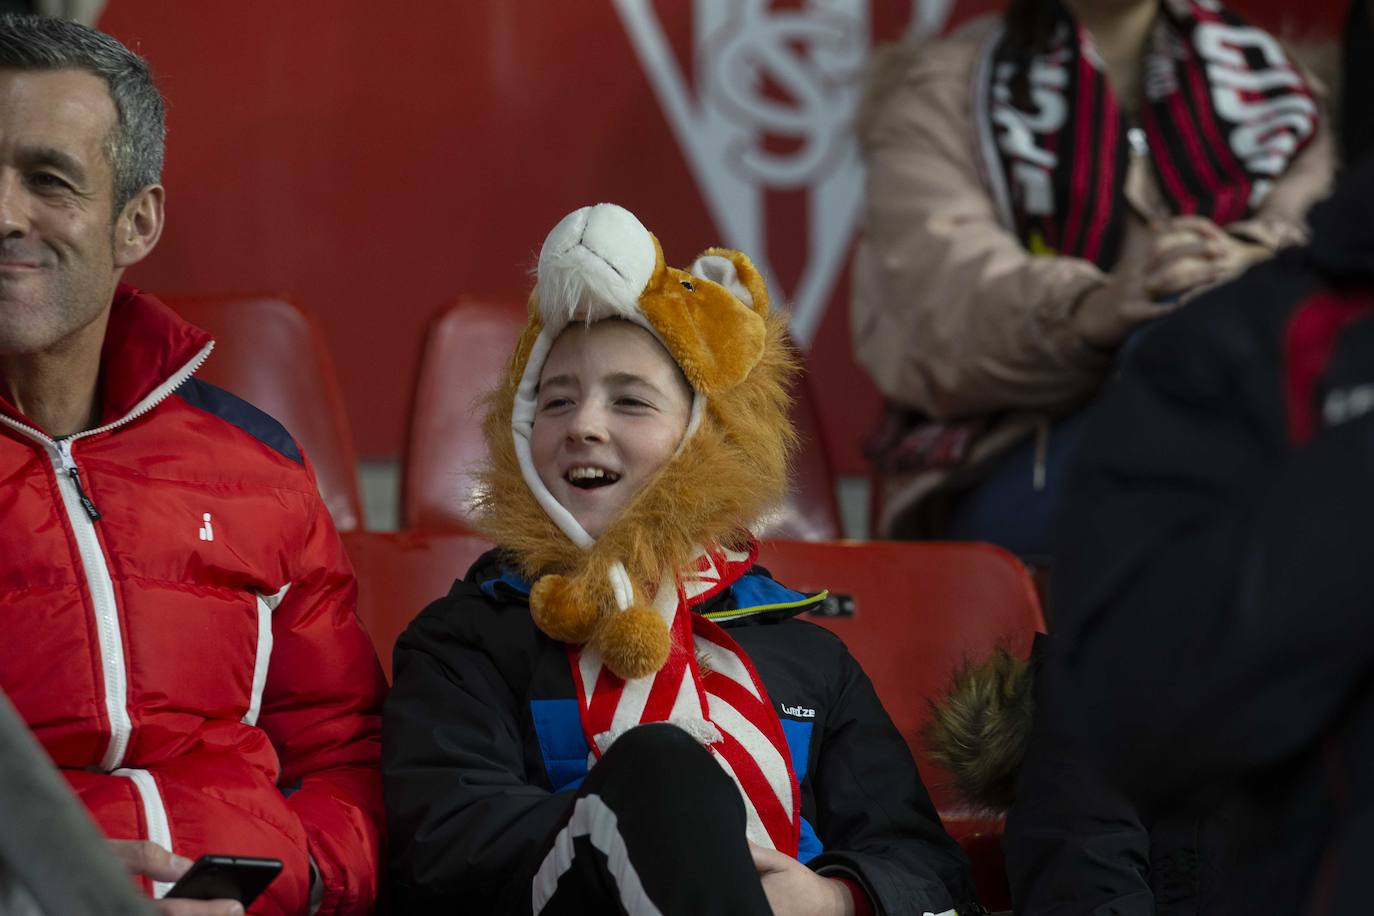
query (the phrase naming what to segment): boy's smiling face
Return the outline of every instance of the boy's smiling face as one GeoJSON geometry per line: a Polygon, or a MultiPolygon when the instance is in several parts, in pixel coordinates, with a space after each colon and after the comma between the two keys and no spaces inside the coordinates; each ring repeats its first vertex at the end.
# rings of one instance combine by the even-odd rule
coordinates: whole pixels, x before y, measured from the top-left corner
{"type": "Polygon", "coordinates": [[[604,320],[591,325],[571,324],[556,340],[541,371],[536,411],[530,439],[531,457],[542,482],[593,539],[599,537],[645,484],[674,454],[686,430],[694,395],[673,359],[647,329],[623,320],[604,320]]]}

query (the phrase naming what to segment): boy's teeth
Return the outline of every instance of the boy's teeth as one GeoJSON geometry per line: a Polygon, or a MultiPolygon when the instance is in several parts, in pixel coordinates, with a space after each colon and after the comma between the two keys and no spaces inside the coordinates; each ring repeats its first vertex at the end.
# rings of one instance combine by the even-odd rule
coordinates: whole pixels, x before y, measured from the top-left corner
{"type": "Polygon", "coordinates": [[[571,481],[580,480],[608,478],[612,480],[617,479],[617,475],[600,468],[590,467],[579,467],[571,469],[567,472],[567,478],[571,481]]]}

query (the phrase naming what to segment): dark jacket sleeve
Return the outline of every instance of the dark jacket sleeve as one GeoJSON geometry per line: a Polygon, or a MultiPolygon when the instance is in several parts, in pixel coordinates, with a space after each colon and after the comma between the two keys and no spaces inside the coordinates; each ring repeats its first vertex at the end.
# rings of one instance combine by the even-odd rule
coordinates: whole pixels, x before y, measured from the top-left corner
{"type": "Polygon", "coordinates": [[[510,913],[530,912],[529,886],[542,849],[572,806],[573,792],[553,793],[531,781],[525,765],[517,705],[519,701],[489,655],[477,648],[469,636],[471,616],[491,617],[478,598],[455,600],[452,596],[429,607],[399,639],[394,656],[394,686],[386,704],[383,728],[383,778],[389,829],[393,840],[392,875],[399,913],[455,912],[510,913]]]}
{"type": "MultiPolygon", "coordinates": [[[[1286,355],[1282,348],[1289,315],[1310,289],[1311,281],[1277,261],[1259,267],[1167,320],[1143,343],[1093,417],[1062,514],[1063,539],[1051,625],[1059,650],[1046,670],[1048,711],[1056,727],[1091,744],[1108,770],[1144,804],[1178,794],[1228,770],[1272,761],[1298,744],[1287,723],[1314,720],[1312,714],[1288,716],[1313,699],[1316,670],[1327,676],[1330,666],[1292,665],[1291,659],[1361,642],[1356,629],[1315,627],[1301,608],[1314,607],[1311,574],[1293,562],[1300,547],[1307,570],[1326,568],[1317,558],[1347,554],[1338,521],[1363,511],[1354,497],[1340,509],[1341,495],[1330,493],[1330,514],[1323,520],[1310,481],[1331,478],[1288,440],[1283,383],[1286,355]]],[[[1321,617],[1334,621],[1334,604],[1321,617]]]]}
{"type": "Polygon", "coordinates": [[[1036,914],[1084,913],[1153,914],[1156,905],[1150,876],[1157,871],[1149,832],[1152,816],[1101,754],[1114,735],[1133,743],[1136,759],[1151,772],[1188,752],[1185,745],[1134,740],[1152,732],[1137,715],[1174,719],[1196,700],[1196,682],[1178,675],[1180,668],[1207,665],[1200,628],[1210,627],[1235,588],[1236,571],[1259,481],[1263,480],[1282,437],[1273,411],[1247,411],[1274,384],[1275,339],[1266,330],[1282,320],[1264,297],[1281,281],[1270,266],[1203,298],[1145,332],[1090,417],[1059,518],[1048,649],[1036,682],[1036,716],[1004,842],[1017,912],[1036,914]]]}
{"type": "MultiPolygon", "coordinates": [[[[1161,803],[1198,786],[1249,774],[1286,763],[1311,747],[1333,727],[1369,676],[1374,617],[1368,612],[1374,576],[1368,557],[1374,502],[1374,416],[1367,415],[1336,429],[1326,430],[1277,469],[1265,493],[1255,493],[1257,503],[1244,557],[1238,562],[1234,595],[1199,622],[1167,616],[1183,649],[1172,653],[1163,639],[1153,652],[1127,659],[1114,675],[1128,685],[1112,688],[1122,715],[1115,728],[1104,732],[1100,750],[1108,768],[1146,803],[1161,803]],[[1151,736],[1143,747],[1138,735],[1151,736]]],[[[1079,683],[1094,683],[1105,677],[1106,660],[1090,655],[1075,671],[1079,683]]]]}
{"type": "Polygon", "coordinates": [[[849,873],[856,877],[868,892],[879,914],[941,914],[958,907],[961,912],[972,912],[975,899],[968,859],[957,843],[945,832],[918,772],[907,745],[882,706],[867,675],[836,639],[836,649],[841,655],[836,697],[826,724],[812,778],[817,807],[817,832],[827,850],[808,864],[821,873],[849,873]]]}
{"type": "Polygon", "coordinates": [[[1155,916],[1156,903],[1149,879],[1151,864],[1151,839],[1134,803],[1112,784],[1092,761],[1093,756],[1075,748],[1065,735],[1051,733],[1045,718],[1046,705],[1041,701],[1016,786],[1016,802],[1007,818],[1003,844],[1014,911],[1035,916],[1155,916]]]}
{"type": "MultiPolygon", "coordinates": [[[[1368,213],[1374,200],[1374,162],[1346,173],[1340,191],[1309,215],[1315,236],[1311,247],[1287,252],[1209,294],[1167,321],[1173,336],[1144,351],[1122,391],[1152,398],[1162,407],[1147,435],[1168,440],[1192,463],[1163,463],[1121,481],[1122,457],[1102,448],[1075,511],[1073,493],[1065,510],[1085,519],[1120,507],[1128,488],[1143,505],[1171,507],[1175,527],[1154,539],[1152,562],[1123,584],[1110,612],[1079,626],[1074,658],[1064,668],[1065,694],[1084,699],[1072,720],[1099,737],[1106,766],[1144,796],[1163,800],[1192,786],[1288,763],[1350,712],[1346,705],[1368,690],[1370,630],[1368,532],[1374,508],[1371,480],[1374,419],[1359,403],[1374,385],[1374,326],[1367,299],[1374,254],[1368,213]],[[1168,359],[1213,371],[1213,384],[1178,386],[1166,371],[1168,359]]],[[[1121,429],[1123,450],[1138,447],[1142,435],[1121,429]]]]}
{"type": "MultiPolygon", "coordinates": [[[[1284,421],[1281,341],[1288,316],[1311,282],[1274,261],[1189,306],[1149,333],[1093,414],[1063,509],[1050,624],[1054,642],[1037,685],[1037,721],[1006,833],[1009,870],[1018,913],[1050,914],[1069,912],[1151,913],[1174,844],[1161,841],[1161,819],[1194,818],[1197,836],[1209,836],[1219,799],[1207,789],[1213,780],[1277,760],[1298,749],[1342,693],[1322,683],[1342,674],[1328,650],[1324,666],[1291,663],[1323,653],[1322,640],[1365,645],[1365,634],[1343,621],[1331,633],[1302,610],[1322,606],[1322,624],[1337,617],[1336,602],[1322,600],[1299,570],[1324,568],[1317,557],[1340,558],[1332,567],[1354,569],[1336,521],[1367,510],[1348,499],[1345,513],[1310,514],[1317,504],[1309,495],[1281,508],[1295,471],[1284,421]]],[[[1353,584],[1333,575],[1331,597],[1353,584]]]]}

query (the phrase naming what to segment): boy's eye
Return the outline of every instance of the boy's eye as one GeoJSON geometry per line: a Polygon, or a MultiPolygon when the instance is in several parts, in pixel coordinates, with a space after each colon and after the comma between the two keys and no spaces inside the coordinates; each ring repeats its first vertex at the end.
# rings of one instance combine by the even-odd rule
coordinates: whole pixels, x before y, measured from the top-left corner
{"type": "Polygon", "coordinates": [[[571,403],[570,399],[566,397],[549,397],[541,406],[541,410],[548,410],[555,409],[566,406],[571,403]]]}
{"type": "Polygon", "coordinates": [[[640,398],[629,396],[623,396],[617,400],[617,403],[623,406],[634,407],[651,407],[650,403],[640,398]]]}

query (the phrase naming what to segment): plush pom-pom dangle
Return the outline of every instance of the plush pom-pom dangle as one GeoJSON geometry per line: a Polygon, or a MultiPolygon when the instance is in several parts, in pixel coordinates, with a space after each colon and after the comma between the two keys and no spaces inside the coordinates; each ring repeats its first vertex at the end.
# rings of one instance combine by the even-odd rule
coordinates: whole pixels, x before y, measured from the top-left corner
{"type": "Polygon", "coordinates": [[[671,636],[662,618],[650,608],[637,604],[611,616],[602,627],[597,636],[597,644],[605,664],[615,674],[626,681],[651,675],[660,669],[668,657],[671,645],[671,636]]]}
{"type": "Polygon", "coordinates": [[[560,575],[545,575],[535,582],[530,595],[530,610],[536,625],[554,640],[582,645],[593,635],[601,610],[577,580],[560,575]]]}

